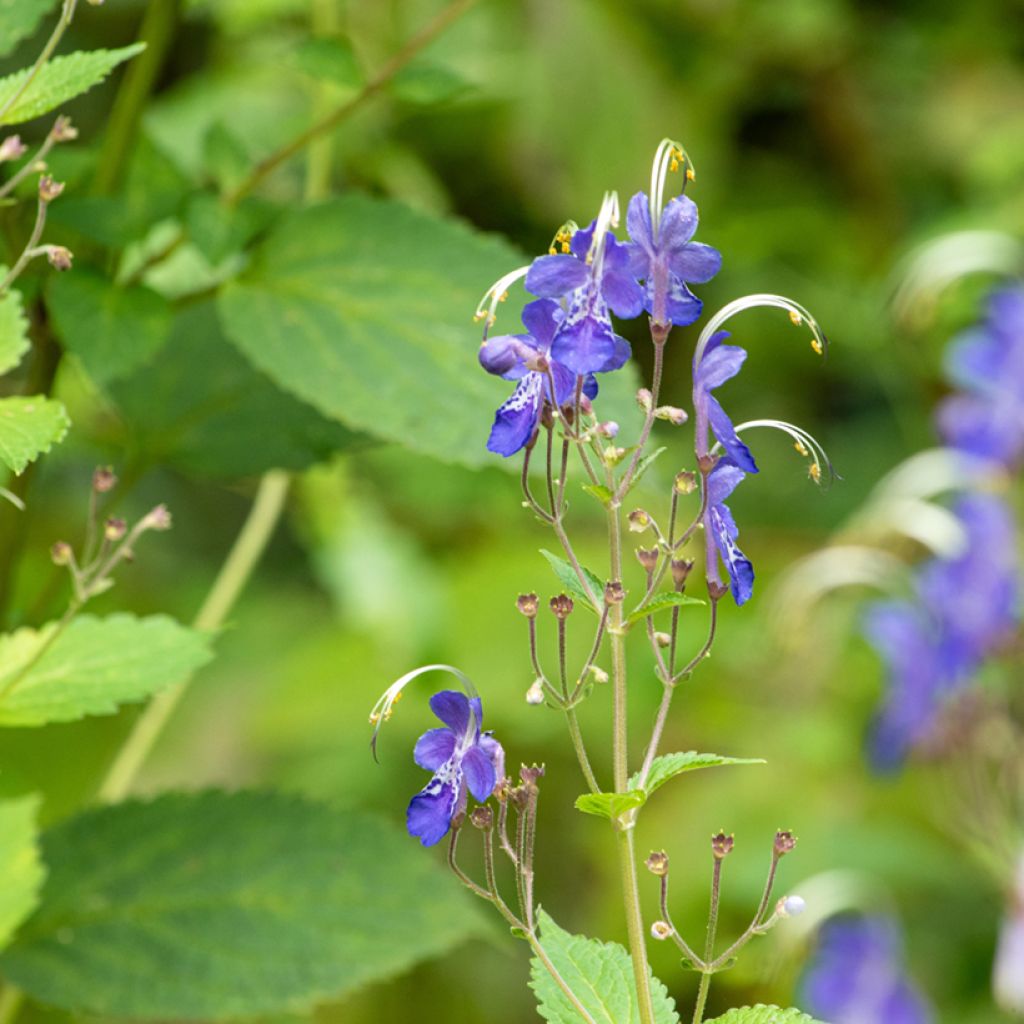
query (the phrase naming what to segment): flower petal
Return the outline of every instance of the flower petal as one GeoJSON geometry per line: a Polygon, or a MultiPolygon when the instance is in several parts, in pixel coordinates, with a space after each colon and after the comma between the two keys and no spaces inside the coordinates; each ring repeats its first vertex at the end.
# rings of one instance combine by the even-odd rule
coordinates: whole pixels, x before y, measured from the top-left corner
{"type": "Polygon", "coordinates": [[[407,812],[407,829],[409,834],[419,838],[423,846],[432,846],[439,842],[449,830],[451,821],[459,806],[462,784],[461,773],[448,761],[422,791],[411,799],[407,812]]]}
{"type": "Polygon", "coordinates": [[[601,371],[616,354],[616,338],[603,300],[588,289],[581,289],[574,294],[568,315],[557,331],[551,349],[551,357],[577,374],[583,374],[601,371]]]}
{"type": "Polygon", "coordinates": [[[478,744],[469,748],[463,756],[461,762],[461,767],[470,792],[478,802],[482,802],[488,799],[497,784],[498,778],[494,762],[485,750],[478,744]]]}
{"type": "Polygon", "coordinates": [[[752,564],[735,543],[738,530],[727,505],[717,504],[708,509],[707,515],[715,545],[729,575],[732,595],[736,604],[740,606],[751,598],[755,576],[752,564]]]}
{"type": "Polygon", "coordinates": [[[559,298],[583,286],[590,274],[590,268],[581,260],[569,254],[557,254],[536,258],[526,276],[525,287],[532,294],[547,298],[559,298]]]}
{"type": "Polygon", "coordinates": [[[708,477],[708,494],[707,503],[709,507],[720,504],[726,500],[745,477],[745,473],[727,457],[719,460],[714,467],[708,477]]]}
{"type": "Polygon", "coordinates": [[[451,758],[456,746],[456,736],[450,728],[436,728],[430,730],[420,737],[414,749],[414,760],[417,765],[432,772],[438,769],[451,758]]]}
{"type": "Polygon", "coordinates": [[[679,250],[693,237],[698,225],[698,211],[695,203],[688,196],[678,196],[667,202],[660,219],[657,238],[657,248],[663,253],[669,253],[679,250]]]}
{"type": "Polygon", "coordinates": [[[537,351],[530,335],[501,335],[488,338],[480,348],[478,354],[479,363],[487,372],[509,379],[519,379],[528,372],[524,361],[536,355],[537,351]]]}
{"type": "Polygon", "coordinates": [[[553,299],[538,299],[525,305],[522,312],[522,321],[534,340],[535,346],[543,352],[547,352],[559,323],[564,319],[565,314],[560,304],[553,299]]]}
{"type": "Polygon", "coordinates": [[[709,394],[706,399],[709,422],[716,438],[722,444],[732,461],[746,473],[758,473],[758,468],[750,450],[737,433],[731,420],[717,400],[709,394]]]}
{"type": "Polygon", "coordinates": [[[675,250],[668,252],[668,265],[670,270],[684,282],[707,283],[721,270],[722,258],[718,250],[705,244],[690,242],[675,250]]]}
{"type": "Polygon", "coordinates": [[[527,444],[538,422],[544,378],[538,373],[531,372],[524,377],[511,397],[498,408],[487,444],[488,450],[506,457],[513,455],[527,444]]]}
{"type": "Polygon", "coordinates": [[[738,374],[747,356],[746,350],[738,346],[732,346],[719,343],[712,348],[710,342],[696,371],[696,384],[708,391],[714,390],[738,374]]]}
{"type": "Polygon", "coordinates": [[[639,192],[630,199],[627,210],[627,231],[632,240],[648,258],[653,257],[655,249],[647,194],[639,192]]]}
{"type": "Polygon", "coordinates": [[[643,311],[645,291],[630,273],[614,270],[605,270],[602,281],[602,294],[609,307],[616,315],[625,319],[635,318],[643,311]]]}
{"type": "MultiPolygon", "coordinates": [[[[696,321],[700,316],[703,306],[702,301],[692,294],[682,281],[674,275],[670,274],[666,305],[666,314],[671,322],[677,326],[686,326],[696,321]]],[[[653,291],[648,281],[647,288],[647,296],[645,307],[650,313],[653,291]]]]}
{"type": "Polygon", "coordinates": [[[447,690],[436,693],[430,698],[429,705],[434,714],[454,733],[457,740],[466,737],[473,725],[470,702],[466,695],[458,691],[447,690]]]}
{"type": "Polygon", "coordinates": [[[499,781],[505,776],[505,753],[501,744],[494,738],[492,733],[488,732],[482,735],[479,741],[478,746],[490,759],[495,771],[496,776],[499,781]]]}

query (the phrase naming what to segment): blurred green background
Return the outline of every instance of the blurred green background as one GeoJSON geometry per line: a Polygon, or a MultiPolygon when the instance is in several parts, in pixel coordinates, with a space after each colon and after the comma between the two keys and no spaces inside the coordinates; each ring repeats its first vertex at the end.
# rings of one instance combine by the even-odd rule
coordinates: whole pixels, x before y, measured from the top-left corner
{"type": "MultiPolygon", "coordinates": [[[[955,229],[1024,230],[1024,10],[1018,2],[868,2],[764,0],[479,0],[416,64],[315,149],[312,161],[292,161],[263,184],[265,198],[298,203],[310,174],[320,194],[364,191],[458,218],[539,254],[563,220],[590,221],[607,187],[626,197],[647,185],[650,158],[664,134],[681,139],[696,163],[701,240],[723,251],[723,272],[700,292],[709,310],[748,292],[783,292],[811,308],[833,341],[824,364],[780,313],[747,313],[732,328],[751,358],[724,400],[739,419],[773,416],[801,423],[824,443],[843,479],[822,495],[782,437],[757,435],[752,443],[763,470],[731,502],[759,579],[752,604],[724,610],[715,654],[678,696],[665,747],[764,757],[768,765],[686,777],[657,795],[640,821],[639,849],[666,848],[674,862],[673,916],[695,942],[703,932],[713,830],[735,831],[738,847],[726,866],[722,937],[742,929],[759,893],[775,828],[793,828],[801,844],[781,868],[781,891],[832,892],[820,873],[848,869],[868,877],[869,903],[902,917],[912,971],[949,1024],[997,1021],[988,984],[1003,894],[963,857],[938,774],[915,766],[889,780],[869,774],[862,739],[883,684],[878,663],[854,633],[863,593],[836,597],[799,621],[779,611],[777,579],[790,562],[822,545],[888,468],[932,441],[931,408],[942,393],[941,350],[951,333],[976,315],[985,277],[958,283],[927,316],[898,322],[890,304],[901,260],[916,244],[955,229]]],[[[516,593],[557,589],[537,549],[552,541],[521,507],[517,480],[500,465],[470,471],[384,444],[367,444],[301,473],[283,528],[147,770],[142,789],[267,783],[374,810],[397,823],[424,778],[408,755],[430,714],[412,694],[383,735],[380,767],[369,758],[366,713],[384,687],[407,669],[432,660],[458,665],[472,677],[512,762],[544,761],[537,892],[545,908],[568,930],[623,940],[610,830],[571,809],[580,784],[560,716],[523,701],[532,678],[516,593]]],[[[210,170],[210,128],[226,131],[225,160],[261,157],[355,87],[312,74],[311,24],[348,46],[356,67],[374,70],[441,6],[433,0],[194,0],[176,9],[173,34],[117,203],[155,219],[154,197],[210,170]]],[[[29,516],[3,515],[11,592],[3,610],[8,628],[59,614],[67,597],[46,552],[54,540],[80,533],[92,466],[111,462],[126,478],[116,513],[136,515],[165,500],[176,517],[173,533],[146,539],[138,560],[96,608],[193,615],[247,511],[255,480],[203,465],[204,449],[172,457],[116,410],[113,398],[72,358],[62,360],[55,384],[75,422],[68,441],[43,460],[28,485],[29,516]]],[[[533,1020],[524,948],[495,936],[316,1013],[319,1022],[533,1020]]],[[[135,712],[108,719],[4,734],[3,793],[45,788],[47,821],[59,818],[89,794],[135,712]]],[[[743,1001],[791,1002],[807,943],[788,923],[713,985],[710,1015],[743,1001]]],[[[71,28],[75,46],[118,46],[135,38],[145,3],[112,0],[71,28]]],[[[100,146],[117,78],[72,106],[82,141],[54,163],[66,178],[100,146]]],[[[643,644],[631,652],[631,712],[638,743],[660,697],[643,644]]],[[[681,432],[663,432],[669,450],[637,499],[655,510],[675,470],[692,466],[681,432]]],[[[685,405],[695,327],[672,333],[665,398],[685,405]]],[[[587,565],[603,565],[601,515],[582,495],[573,501],[573,521],[587,565]]],[[[685,1008],[696,986],[669,948],[653,949],[654,969],[685,1008]]],[[[611,695],[599,688],[581,716],[603,769],[611,695]]],[[[73,239],[88,215],[69,203],[52,221],[73,239]]],[[[464,374],[475,375],[477,334],[466,308],[464,374]]],[[[582,655],[589,639],[578,612],[572,649],[582,655]]],[[[631,331],[641,369],[649,357],[641,331],[631,331]]],[[[696,614],[683,633],[696,647],[703,628],[696,614]]],[[[37,51],[42,35],[12,57],[11,67],[37,51]]],[[[656,907],[654,879],[644,879],[649,916],[656,907]]],[[[506,385],[491,381],[496,406],[506,385]]]]}

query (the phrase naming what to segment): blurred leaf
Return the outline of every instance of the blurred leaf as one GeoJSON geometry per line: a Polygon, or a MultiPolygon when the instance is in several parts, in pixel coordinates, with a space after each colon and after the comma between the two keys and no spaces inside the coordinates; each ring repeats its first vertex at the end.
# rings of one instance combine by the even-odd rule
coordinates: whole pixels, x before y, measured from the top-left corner
{"type": "Polygon", "coordinates": [[[778,1007],[759,1004],[754,1006],[734,1009],[729,1011],[724,1015],[707,1022],[707,1024],[824,1024],[795,1009],[782,1009],[778,1007]]]}
{"type": "Polygon", "coordinates": [[[640,807],[646,802],[647,794],[644,789],[636,788],[623,793],[590,793],[579,796],[575,801],[575,807],[581,812],[614,821],[631,811],[640,807]]]}
{"type": "MultiPolygon", "coordinates": [[[[652,764],[644,789],[649,796],[663,785],[681,773],[712,767],[747,764],[762,764],[766,762],[762,759],[736,758],[690,751],[667,754],[656,757],[652,764]]],[[[639,772],[630,778],[628,785],[632,787],[639,787],[639,772]]]]}
{"type": "Polygon", "coordinates": [[[52,315],[63,347],[80,358],[88,373],[98,385],[122,378],[149,361],[168,339],[172,321],[171,304],[151,289],[137,285],[122,287],[114,284],[101,274],[88,268],[82,268],[72,273],[52,277],[47,292],[47,306],[52,315]]]}
{"type": "MultiPolygon", "coordinates": [[[[0,374],[5,373],[17,366],[31,345],[28,336],[28,323],[23,308],[22,299],[19,292],[11,290],[0,299],[0,374]]],[[[0,268],[0,273],[4,273],[6,268],[0,268]]]]}
{"type": "Polygon", "coordinates": [[[299,470],[369,441],[277,388],[250,365],[223,337],[212,300],[187,307],[176,316],[169,341],[152,363],[112,389],[131,438],[151,463],[167,462],[204,476],[235,478],[259,474],[270,468],[299,470]]]}
{"type": "Polygon", "coordinates": [[[483,447],[500,397],[472,355],[478,342],[471,315],[486,287],[522,259],[502,241],[475,233],[461,223],[438,220],[393,203],[352,194],[341,199],[290,214],[256,250],[253,267],[223,289],[219,305],[227,335],[255,365],[284,388],[347,425],[440,458],[477,466],[495,460],[483,447]]]}
{"type": "MultiPolygon", "coordinates": [[[[562,584],[568,592],[580,599],[590,609],[599,613],[604,604],[594,604],[581,583],[573,566],[567,561],[544,549],[539,550],[549,563],[562,584]]],[[[594,573],[585,567],[581,566],[582,573],[587,579],[599,602],[603,601],[605,585],[594,573]]]]}
{"type": "Polygon", "coordinates": [[[23,39],[27,39],[35,33],[44,17],[58,5],[58,0],[0,0],[0,58],[9,55],[23,39]]]}
{"type": "Polygon", "coordinates": [[[597,498],[601,503],[607,507],[611,501],[614,493],[606,486],[598,484],[584,484],[583,490],[597,498]]]}
{"type": "Polygon", "coordinates": [[[256,200],[244,200],[237,204],[229,205],[213,194],[204,192],[193,195],[187,202],[185,216],[188,238],[212,264],[216,264],[233,254],[241,251],[254,235],[268,226],[274,218],[276,207],[256,200]]]}
{"type": "Polygon", "coordinates": [[[0,726],[37,726],[52,722],[76,721],[86,715],[112,714],[123,703],[137,702],[165,688],[184,681],[212,657],[209,637],[162,615],[140,618],[122,613],[103,618],[79,616],[58,635],[56,623],[49,623],[40,629],[23,628],[0,638],[0,726]]]}
{"type": "Polygon", "coordinates": [[[3,975],[41,1001],[78,1012],[124,1017],[201,1020],[310,1009],[315,1003],[401,971],[419,960],[444,952],[479,929],[480,918],[455,883],[403,833],[374,818],[278,793],[206,793],[165,795],[151,802],[131,802],[86,812],[54,828],[43,836],[44,857],[51,870],[39,909],[0,961],[3,975]]]}
{"type": "Polygon", "coordinates": [[[662,446],[642,456],[637,465],[637,468],[631,481],[629,489],[631,491],[640,481],[654,462],[667,448],[662,446]]]}
{"type": "Polygon", "coordinates": [[[28,397],[12,397],[0,399],[0,460],[18,475],[33,461],[40,455],[49,451],[52,445],[62,440],[70,425],[64,406],[60,402],[41,396],[28,397]]]}
{"type": "Polygon", "coordinates": [[[691,605],[706,605],[704,600],[691,597],[681,593],[667,592],[655,596],[649,601],[639,607],[628,616],[626,622],[631,625],[667,608],[691,605]]]}
{"type": "Polygon", "coordinates": [[[223,122],[218,121],[209,128],[204,138],[202,155],[203,169],[224,194],[229,192],[245,178],[252,166],[247,151],[240,141],[226,126],[223,122]]]}
{"type": "MultiPolygon", "coordinates": [[[[623,946],[569,934],[562,929],[542,910],[539,917],[541,946],[569,988],[597,1024],[639,1024],[640,1016],[630,955],[623,946]]],[[[580,1024],[581,1016],[537,957],[531,960],[531,986],[537,998],[539,1015],[551,1024],[580,1024]]],[[[674,1001],[660,981],[652,976],[651,985],[655,1024],[679,1024],[674,1001]]]]}
{"type": "Polygon", "coordinates": [[[443,103],[467,91],[470,87],[466,80],[445,66],[425,63],[412,63],[397,74],[391,82],[390,89],[397,98],[410,103],[428,105],[443,103]]]}
{"type": "MultiPolygon", "coordinates": [[[[47,112],[88,90],[103,80],[116,66],[141,52],[146,47],[142,42],[114,50],[81,51],[52,59],[40,69],[24,92],[0,120],[0,124],[12,124],[30,120],[47,112]]],[[[18,91],[29,74],[30,69],[25,69],[0,79],[0,107],[12,95],[18,91]]]]}
{"type": "Polygon", "coordinates": [[[295,62],[300,70],[313,77],[352,90],[359,88],[363,84],[364,78],[351,45],[345,40],[338,38],[311,38],[303,41],[295,50],[295,62]]]}
{"type": "Polygon", "coordinates": [[[45,871],[38,854],[35,823],[40,800],[35,795],[22,798],[0,802],[0,918],[0,950],[4,947],[20,924],[36,906],[45,871]]]}

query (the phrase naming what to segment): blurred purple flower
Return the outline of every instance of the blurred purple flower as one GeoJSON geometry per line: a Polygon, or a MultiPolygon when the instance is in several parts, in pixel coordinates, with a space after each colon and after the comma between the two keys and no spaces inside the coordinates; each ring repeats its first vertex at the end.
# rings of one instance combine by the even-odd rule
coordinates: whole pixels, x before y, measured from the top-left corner
{"type": "Polygon", "coordinates": [[[993,988],[996,1001],[1005,1012],[1019,1015],[1024,1014],[1024,854],[1017,864],[1015,880],[1011,889],[1007,912],[1000,934],[993,970],[993,988]]]}
{"type": "Polygon", "coordinates": [[[1024,453],[1024,287],[1016,286],[995,292],[990,299],[988,317],[984,324],[964,333],[950,347],[947,362],[948,376],[963,391],[946,399],[938,410],[938,423],[941,436],[947,444],[972,456],[1010,467],[1019,463],[1024,453]]]}
{"type": "Polygon", "coordinates": [[[923,997],[905,975],[897,928],[890,919],[880,916],[862,917],[844,916],[830,919],[821,929],[818,947],[803,979],[803,1003],[812,1015],[835,1024],[930,1024],[934,1019],[933,1012],[923,997]]]}
{"type": "Polygon", "coordinates": [[[419,766],[435,774],[426,787],[411,800],[407,814],[407,828],[410,835],[420,838],[422,845],[430,846],[439,842],[449,830],[453,818],[466,809],[468,791],[479,803],[487,800],[504,774],[504,750],[490,733],[481,733],[482,707],[479,698],[469,698],[460,691],[440,691],[431,697],[430,706],[436,716],[444,723],[444,727],[430,730],[419,739],[414,750],[414,759],[419,766]]]}
{"type": "Polygon", "coordinates": [[[707,499],[704,517],[707,571],[709,583],[718,583],[718,557],[722,560],[729,576],[733,597],[737,605],[742,605],[751,597],[754,579],[753,565],[736,544],[739,531],[731,512],[724,502],[747,474],[727,456],[718,461],[707,478],[707,499]]]}
{"type": "Polygon", "coordinates": [[[702,311],[702,302],[687,288],[687,283],[707,283],[719,272],[722,260],[720,253],[712,247],[691,241],[699,223],[696,203],[684,196],[675,197],[664,207],[657,229],[652,225],[648,196],[641,191],[631,198],[627,213],[627,228],[634,245],[632,251],[634,276],[644,280],[643,307],[658,322],[686,326],[696,321],[702,311]]]}

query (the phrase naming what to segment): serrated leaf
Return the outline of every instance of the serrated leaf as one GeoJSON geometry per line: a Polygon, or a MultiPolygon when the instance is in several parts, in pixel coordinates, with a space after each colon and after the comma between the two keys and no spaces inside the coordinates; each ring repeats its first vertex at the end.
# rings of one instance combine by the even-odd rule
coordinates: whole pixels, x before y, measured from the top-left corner
{"type": "MultiPolygon", "coordinates": [[[[640,1015],[630,955],[622,946],[570,934],[562,929],[542,910],[539,915],[540,944],[562,978],[596,1024],[640,1024],[640,1015]]],[[[537,998],[539,1015],[551,1024],[581,1024],[582,1018],[539,959],[531,959],[531,986],[537,998]]],[[[651,989],[655,1024],[678,1024],[679,1020],[674,1001],[663,984],[651,975],[651,989]]]]}
{"type": "Polygon", "coordinates": [[[150,289],[139,285],[120,287],[94,270],[83,268],[72,273],[52,278],[47,291],[47,307],[51,313],[63,348],[77,356],[95,383],[103,384],[122,378],[150,360],[168,339],[172,321],[171,307],[167,300],[150,289]]]}
{"type": "Polygon", "coordinates": [[[21,41],[33,35],[46,15],[57,6],[58,0],[0,0],[0,58],[11,53],[21,41]]]}
{"type": "Polygon", "coordinates": [[[162,615],[140,618],[124,613],[102,618],[81,615],[54,638],[58,624],[50,623],[38,630],[25,628],[0,636],[0,726],[39,726],[50,722],[76,721],[84,716],[114,713],[121,704],[139,701],[160,690],[183,681],[212,657],[209,637],[162,615]]]}
{"type": "Polygon", "coordinates": [[[778,1007],[760,1004],[750,1007],[744,1007],[731,1010],[722,1016],[706,1022],[706,1024],[825,1024],[796,1009],[783,1009],[778,1007]]]}
{"type": "Polygon", "coordinates": [[[63,439],[70,425],[66,411],[61,403],[43,396],[23,397],[0,398],[0,460],[17,475],[41,454],[49,451],[52,445],[63,439]]]}
{"type": "Polygon", "coordinates": [[[575,807],[582,812],[614,821],[631,811],[642,806],[646,802],[647,794],[643,788],[632,788],[624,793],[590,793],[579,796],[575,802],[575,807]]]}
{"type": "MultiPolygon", "coordinates": [[[[145,47],[145,43],[138,43],[114,50],[80,51],[52,59],[41,68],[24,91],[0,120],[0,124],[15,124],[33,119],[85,92],[100,82],[118,65],[141,52],[145,47]]],[[[29,74],[31,69],[24,69],[0,79],[0,108],[19,90],[29,74]]]]}
{"type": "MultiPolygon", "coordinates": [[[[584,588],[576,572],[570,563],[549,551],[541,549],[541,553],[549,563],[560,581],[567,591],[584,602],[585,606],[595,611],[600,611],[602,604],[595,605],[584,588]]],[[[581,566],[582,571],[599,602],[603,601],[605,585],[596,575],[585,567],[581,566]]]]}
{"type": "Polygon", "coordinates": [[[655,596],[650,600],[629,614],[626,620],[627,625],[632,625],[641,620],[660,611],[673,607],[691,605],[703,605],[707,603],[703,600],[691,597],[681,593],[667,592],[655,596]]]}
{"type": "MultiPolygon", "coordinates": [[[[648,796],[676,776],[683,773],[712,767],[736,765],[766,763],[763,759],[725,757],[721,755],[690,751],[665,754],[654,758],[644,788],[648,796]]],[[[639,773],[632,775],[628,783],[630,787],[639,787],[639,773]]]]}
{"type": "Polygon", "coordinates": [[[310,76],[350,90],[355,89],[362,85],[364,78],[351,45],[345,40],[337,38],[310,38],[301,43],[295,50],[294,59],[297,67],[310,76]]]}
{"type": "Polygon", "coordinates": [[[401,831],[364,813],[338,810],[283,793],[207,793],[165,795],[151,802],[133,801],[84,813],[43,834],[43,853],[50,870],[39,909],[0,960],[1,974],[39,1000],[74,1012],[134,1019],[207,1020],[311,1009],[316,1002],[336,997],[446,951],[480,929],[481,917],[454,880],[401,831]]]}
{"type": "MultiPolygon", "coordinates": [[[[17,366],[31,345],[28,335],[28,322],[25,315],[21,296],[19,292],[11,290],[0,299],[0,374],[6,373],[17,366]]],[[[0,273],[4,273],[4,268],[0,268],[0,273]]]]}
{"type": "Polygon", "coordinates": [[[643,456],[638,463],[637,468],[630,485],[630,491],[636,486],[649,469],[654,462],[667,448],[663,446],[656,449],[643,456]]]}
{"type": "Polygon", "coordinates": [[[30,796],[12,800],[0,801],[0,926],[0,949],[4,948],[17,928],[35,907],[45,874],[37,849],[35,821],[40,801],[38,797],[30,796]]]}
{"type": "Polygon", "coordinates": [[[608,487],[598,484],[587,484],[583,486],[583,490],[597,498],[603,505],[607,506],[610,502],[613,496],[612,492],[608,487]]]}

